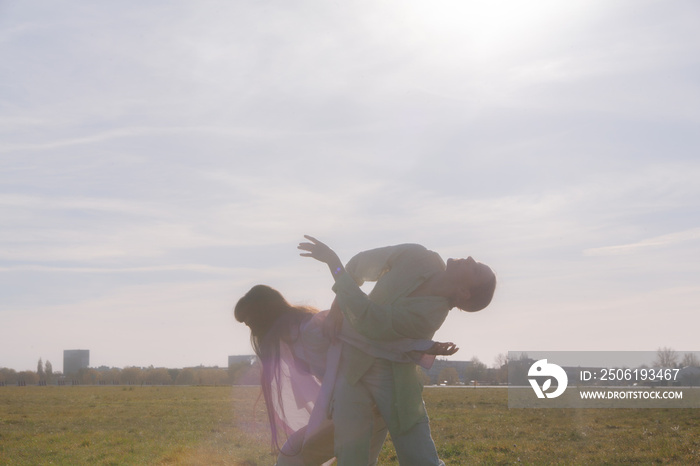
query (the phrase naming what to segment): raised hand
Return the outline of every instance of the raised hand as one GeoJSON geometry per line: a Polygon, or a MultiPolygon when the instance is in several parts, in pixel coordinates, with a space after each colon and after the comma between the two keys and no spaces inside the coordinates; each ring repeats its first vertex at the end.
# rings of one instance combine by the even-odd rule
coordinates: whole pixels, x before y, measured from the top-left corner
{"type": "Polygon", "coordinates": [[[426,354],[444,356],[448,356],[456,353],[459,349],[454,343],[450,342],[435,342],[432,347],[425,351],[426,354]]]}
{"type": "Polygon", "coordinates": [[[343,268],[342,262],[334,251],[328,246],[312,236],[304,235],[305,238],[311,242],[300,242],[297,249],[308,252],[300,253],[301,256],[313,258],[327,264],[333,275],[337,275],[343,268]]]}

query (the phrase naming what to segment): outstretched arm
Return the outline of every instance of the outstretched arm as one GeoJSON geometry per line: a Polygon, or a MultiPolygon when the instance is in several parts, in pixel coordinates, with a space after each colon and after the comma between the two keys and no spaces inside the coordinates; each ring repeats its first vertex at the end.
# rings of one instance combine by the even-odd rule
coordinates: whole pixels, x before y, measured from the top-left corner
{"type": "Polygon", "coordinates": [[[315,238],[308,235],[303,236],[311,242],[303,242],[298,245],[298,249],[308,251],[305,253],[300,253],[301,256],[306,257],[310,257],[327,264],[331,273],[334,277],[341,273],[344,269],[342,262],[336,253],[328,246],[315,238]]]}
{"type": "MultiPolygon", "coordinates": [[[[334,278],[344,271],[342,262],[334,251],[329,247],[315,238],[308,235],[303,236],[311,242],[306,242],[298,244],[298,249],[309,252],[299,254],[304,257],[311,257],[327,264],[334,278]]],[[[324,321],[324,333],[331,341],[335,341],[341,329],[343,318],[343,314],[335,298],[331,306],[330,311],[327,317],[324,321]]]]}

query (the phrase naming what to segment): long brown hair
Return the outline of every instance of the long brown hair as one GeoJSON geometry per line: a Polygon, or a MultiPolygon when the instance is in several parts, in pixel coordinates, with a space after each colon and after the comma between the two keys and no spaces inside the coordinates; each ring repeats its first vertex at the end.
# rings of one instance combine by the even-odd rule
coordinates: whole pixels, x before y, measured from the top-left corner
{"type": "MultiPolygon", "coordinates": [[[[266,405],[271,432],[271,441],[273,449],[280,451],[277,432],[277,422],[274,415],[274,408],[272,396],[272,387],[274,383],[280,388],[280,339],[289,337],[290,329],[298,326],[318,311],[310,307],[296,306],[290,305],[280,292],[266,285],[255,285],[237,303],[234,310],[234,315],[237,321],[244,323],[251,329],[251,344],[262,365],[261,378],[261,388],[266,405]]],[[[277,405],[282,407],[281,390],[277,389],[277,405]]]]}

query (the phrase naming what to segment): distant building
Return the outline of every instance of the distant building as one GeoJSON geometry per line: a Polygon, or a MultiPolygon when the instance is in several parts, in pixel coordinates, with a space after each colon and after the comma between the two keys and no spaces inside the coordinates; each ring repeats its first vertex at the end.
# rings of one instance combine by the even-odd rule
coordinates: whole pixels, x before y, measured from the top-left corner
{"type": "Polygon", "coordinates": [[[87,368],[89,367],[89,350],[64,350],[63,367],[63,371],[64,375],[74,375],[78,373],[80,369],[87,368]]]}
{"type": "Polygon", "coordinates": [[[254,355],[237,355],[235,356],[229,356],[228,360],[229,368],[229,375],[233,385],[260,385],[261,365],[259,359],[254,355]]]}
{"type": "Polygon", "coordinates": [[[242,363],[246,363],[250,365],[254,364],[258,356],[252,355],[238,355],[234,356],[228,356],[228,367],[231,367],[237,364],[242,363]]]}

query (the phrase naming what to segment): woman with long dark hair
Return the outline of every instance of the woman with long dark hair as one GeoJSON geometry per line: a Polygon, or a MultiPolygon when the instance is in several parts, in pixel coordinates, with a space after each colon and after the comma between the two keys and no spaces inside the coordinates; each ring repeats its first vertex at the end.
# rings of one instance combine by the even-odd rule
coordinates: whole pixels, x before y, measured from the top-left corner
{"type": "MultiPolygon", "coordinates": [[[[328,311],[321,311],[308,307],[290,305],[278,290],[265,285],[255,285],[236,304],[234,312],[236,320],[247,325],[251,332],[251,344],[262,365],[261,386],[270,424],[272,447],[279,452],[277,465],[306,465],[321,464],[333,458],[333,425],[324,414],[320,416],[321,421],[312,427],[308,427],[317,398],[321,391],[321,381],[328,370],[336,369],[327,366],[327,355],[338,349],[324,333],[323,324],[328,311]],[[283,447],[279,445],[282,431],[285,437],[283,447]]],[[[436,355],[453,355],[458,349],[453,343],[437,343],[430,340],[415,340],[405,339],[388,343],[368,340],[358,334],[349,326],[343,326],[338,338],[375,356],[399,362],[415,362],[429,365],[436,355]]],[[[386,434],[386,426],[378,414],[374,436],[378,440],[372,445],[373,456],[376,460],[386,434]]]]}

